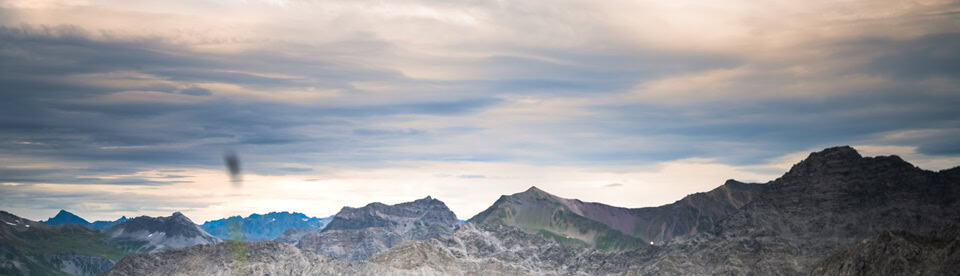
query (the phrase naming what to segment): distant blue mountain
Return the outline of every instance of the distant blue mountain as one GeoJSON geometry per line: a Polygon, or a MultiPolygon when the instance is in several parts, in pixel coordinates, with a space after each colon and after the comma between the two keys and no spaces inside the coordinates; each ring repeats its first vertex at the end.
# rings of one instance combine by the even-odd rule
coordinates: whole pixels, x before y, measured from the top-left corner
{"type": "Polygon", "coordinates": [[[114,221],[96,221],[88,225],[92,228],[100,230],[106,229],[115,225],[125,222],[129,220],[126,216],[122,216],[122,217],[114,221]]]}
{"type": "Polygon", "coordinates": [[[105,229],[117,224],[127,221],[129,219],[124,216],[114,221],[96,221],[92,223],[74,214],[64,210],[60,210],[55,216],[45,221],[39,221],[42,223],[50,225],[78,224],[80,225],[99,230],[105,229]]]}
{"type": "Polygon", "coordinates": [[[252,214],[245,218],[237,216],[205,222],[201,227],[207,232],[216,237],[226,240],[234,239],[259,240],[271,240],[289,229],[298,228],[305,229],[309,231],[321,231],[332,219],[332,217],[321,218],[313,217],[309,217],[301,213],[279,212],[272,212],[264,215],[256,214],[252,214]]]}
{"type": "Polygon", "coordinates": [[[90,222],[76,215],[71,213],[64,210],[60,210],[55,216],[45,221],[40,222],[50,225],[78,224],[85,226],[89,226],[90,222]]]}

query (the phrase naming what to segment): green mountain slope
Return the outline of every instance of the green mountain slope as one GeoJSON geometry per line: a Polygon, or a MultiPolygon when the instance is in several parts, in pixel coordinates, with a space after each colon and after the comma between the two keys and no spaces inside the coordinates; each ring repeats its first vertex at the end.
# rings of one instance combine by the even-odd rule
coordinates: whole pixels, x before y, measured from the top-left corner
{"type": "MultiPolygon", "coordinates": [[[[619,250],[643,247],[647,242],[641,239],[626,234],[606,224],[583,215],[585,207],[595,203],[584,203],[577,200],[564,199],[545,192],[535,187],[531,187],[528,191],[508,196],[503,196],[494,203],[491,207],[470,219],[470,222],[489,225],[504,225],[516,227],[528,233],[539,234],[547,238],[555,240],[565,245],[619,250]]],[[[613,213],[628,214],[628,209],[603,205],[602,208],[613,208],[613,213]]]]}
{"type": "Polygon", "coordinates": [[[144,242],[119,239],[110,239],[96,230],[74,224],[52,226],[24,219],[0,210],[0,254],[0,274],[5,275],[99,275],[121,258],[132,253],[136,253],[136,249],[144,246],[144,242]]]}

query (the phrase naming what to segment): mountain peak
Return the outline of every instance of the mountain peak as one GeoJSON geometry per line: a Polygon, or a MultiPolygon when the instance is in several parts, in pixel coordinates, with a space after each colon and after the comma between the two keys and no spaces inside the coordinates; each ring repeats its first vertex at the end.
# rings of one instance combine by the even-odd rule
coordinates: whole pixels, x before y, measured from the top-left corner
{"type": "Polygon", "coordinates": [[[65,210],[61,209],[54,217],[52,217],[45,221],[42,221],[42,223],[52,225],[75,224],[88,225],[91,223],[86,220],[80,217],[65,210]]]}
{"type": "Polygon", "coordinates": [[[830,161],[831,160],[855,160],[863,157],[853,148],[849,146],[839,146],[835,147],[827,148],[818,152],[811,153],[807,159],[822,160],[830,161]]]}
{"type": "Polygon", "coordinates": [[[736,185],[745,184],[745,183],[738,181],[734,179],[729,179],[725,181],[724,184],[725,185],[729,186],[730,185],[736,185]]]}
{"type": "Polygon", "coordinates": [[[811,153],[807,158],[793,166],[784,176],[786,177],[826,175],[846,175],[855,171],[870,170],[876,171],[877,170],[912,170],[919,169],[895,155],[871,157],[863,157],[853,148],[849,146],[839,146],[825,149],[821,151],[811,153]]]}
{"type": "Polygon", "coordinates": [[[208,244],[220,242],[220,240],[203,231],[200,227],[196,225],[188,218],[180,212],[174,212],[170,217],[158,217],[140,216],[130,220],[114,225],[106,230],[105,233],[112,238],[122,237],[137,240],[146,241],[149,243],[143,248],[152,247],[151,251],[159,251],[171,248],[180,248],[198,244],[208,244]]]}

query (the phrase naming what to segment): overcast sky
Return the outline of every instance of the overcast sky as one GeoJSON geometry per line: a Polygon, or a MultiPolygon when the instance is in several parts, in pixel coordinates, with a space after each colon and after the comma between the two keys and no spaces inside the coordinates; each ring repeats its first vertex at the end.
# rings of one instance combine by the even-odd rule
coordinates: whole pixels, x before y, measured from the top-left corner
{"type": "Polygon", "coordinates": [[[960,165],[960,4],[956,1],[490,1],[285,1],[281,0],[55,1],[0,0],[0,208],[31,219],[44,219],[64,208],[91,220],[140,215],[166,215],[181,210],[197,223],[225,216],[274,211],[298,211],[313,216],[331,216],[343,206],[360,206],[376,201],[392,204],[430,196],[441,199],[463,220],[483,210],[503,194],[519,193],[532,185],[561,196],[627,207],[656,206],[721,185],[728,178],[762,183],[776,178],[812,151],[836,145],[852,145],[866,156],[896,154],[924,169],[939,170],[960,165]],[[224,152],[237,152],[243,181],[233,185],[224,165],[224,152]]]}

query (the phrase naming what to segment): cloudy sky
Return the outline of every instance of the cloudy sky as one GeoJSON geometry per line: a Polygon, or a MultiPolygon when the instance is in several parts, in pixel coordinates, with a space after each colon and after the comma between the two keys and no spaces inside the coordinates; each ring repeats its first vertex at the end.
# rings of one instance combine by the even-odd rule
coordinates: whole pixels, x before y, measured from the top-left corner
{"type": "Polygon", "coordinates": [[[656,206],[720,185],[728,178],[761,183],[775,178],[812,151],[835,145],[853,145],[866,156],[896,154],[924,169],[938,170],[960,165],[960,11],[958,1],[556,1],[172,0],[168,1],[94,0],[32,1],[0,0],[0,208],[31,219],[44,219],[65,208],[89,219],[113,219],[122,215],[164,215],[181,210],[196,222],[249,212],[298,211],[314,216],[331,216],[343,206],[405,202],[430,195],[444,201],[461,218],[470,218],[504,194],[519,192],[533,185],[561,196],[628,207],[656,206]],[[240,155],[243,182],[232,186],[222,156],[230,150],[240,155]]]}

